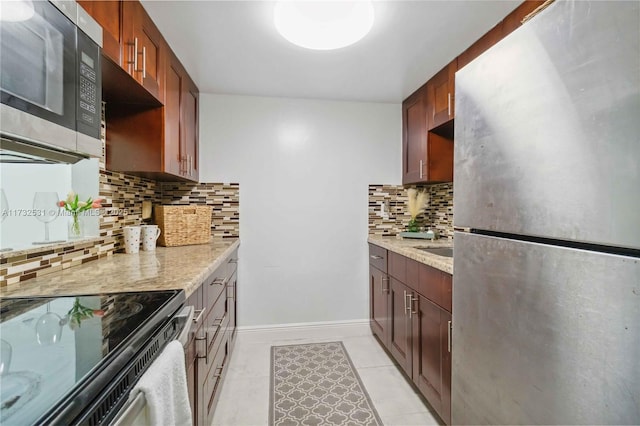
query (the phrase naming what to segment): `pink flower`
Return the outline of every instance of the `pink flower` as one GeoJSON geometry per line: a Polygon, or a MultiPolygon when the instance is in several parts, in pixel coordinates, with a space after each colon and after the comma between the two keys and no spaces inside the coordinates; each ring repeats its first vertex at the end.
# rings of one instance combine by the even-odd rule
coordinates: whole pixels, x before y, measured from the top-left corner
{"type": "Polygon", "coordinates": [[[98,317],[100,317],[104,316],[105,312],[104,310],[100,309],[94,309],[93,312],[94,315],[98,317]]]}
{"type": "Polygon", "coordinates": [[[94,200],[91,206],[91,208],[96,209],[101,208],[101,202],[104,200],[100,199],[95,199],[97,200],[94,200]]]}
{"type": "Polygon", "coordinates": [[[65,207],[66,203],[64,200],[59,201],[57,204],[59,207],[65,207]]]}

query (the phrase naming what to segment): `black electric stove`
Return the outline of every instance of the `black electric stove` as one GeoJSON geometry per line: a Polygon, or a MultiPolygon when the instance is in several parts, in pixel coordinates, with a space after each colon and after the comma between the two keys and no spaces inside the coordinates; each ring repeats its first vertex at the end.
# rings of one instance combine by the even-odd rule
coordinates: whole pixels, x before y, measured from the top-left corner
{"type": "Polygon", "coordinates": [[[175,339],[180,330],[174,318],[185,302],[184,291],[173,291],[122,293],[63,297],[7,298],[0,300],[0,425],[57,424],[107,424],[126,400],[136,381],[169,341],[175,339]]]}

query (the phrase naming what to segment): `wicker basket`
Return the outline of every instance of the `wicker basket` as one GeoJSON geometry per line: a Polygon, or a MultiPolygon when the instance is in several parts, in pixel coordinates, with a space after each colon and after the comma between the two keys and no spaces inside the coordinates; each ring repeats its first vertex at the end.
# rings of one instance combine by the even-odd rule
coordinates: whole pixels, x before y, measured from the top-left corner
{"type": "Polygon", "coordinates": [[[184,206],[163,205],[154,207],[154,219],[161,231],[158,241],[158,245],[167,247],[198,244],[204,244],[209,242],[211,238],[211,226],[212,208],[209,206],[184,206]]]}

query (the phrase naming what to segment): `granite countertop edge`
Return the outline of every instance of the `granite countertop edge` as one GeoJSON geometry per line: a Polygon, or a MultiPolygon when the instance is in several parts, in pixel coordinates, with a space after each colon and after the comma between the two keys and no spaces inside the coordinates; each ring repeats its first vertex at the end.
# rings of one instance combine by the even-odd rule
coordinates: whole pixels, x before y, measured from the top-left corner
{"type": "Polygon", "coordinates": [[[453,241],[444,239],[438,240],[408,239],[392,236],[369,235],[367,242],[404,256],[453,275],[453,258],[449,258],[421,251],[416,247],[431,247],[435,248],[442,247],[453,247],[453,241]]]}
{"type": "Polygon", "coordinates": [[[173,247],[158,247],[155,251],[132,254],[119,253],[103,258],[41,276],[10,286],[0,287],[0,298],[56,296],[65,296],[150,291],[184,290],[187,298],[240,246],[240,239],[227,239],[213,238],[208,244],[173,247]]]}

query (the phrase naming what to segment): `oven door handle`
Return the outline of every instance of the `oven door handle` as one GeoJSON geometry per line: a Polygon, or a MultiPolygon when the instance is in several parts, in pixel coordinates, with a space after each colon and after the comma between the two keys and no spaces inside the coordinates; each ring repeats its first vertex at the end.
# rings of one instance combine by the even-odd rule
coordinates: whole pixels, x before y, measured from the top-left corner
{"type": "Polygon", "coordinates": [[[128,403],[126,407],[113,422],[110,426],[130,426],[134,424],[137,417],[144,409],[147,404],[144,392],[139,392],[132,401],[128,403]]]}
{"type": "Polygon", "coordinates": [[[176,339],[184,346],[188,343],[189,334],[194,316],[195,308],[191,305],[184,307],[176,316],[176,320],[182,325],[182,329],[176,339]]]}

